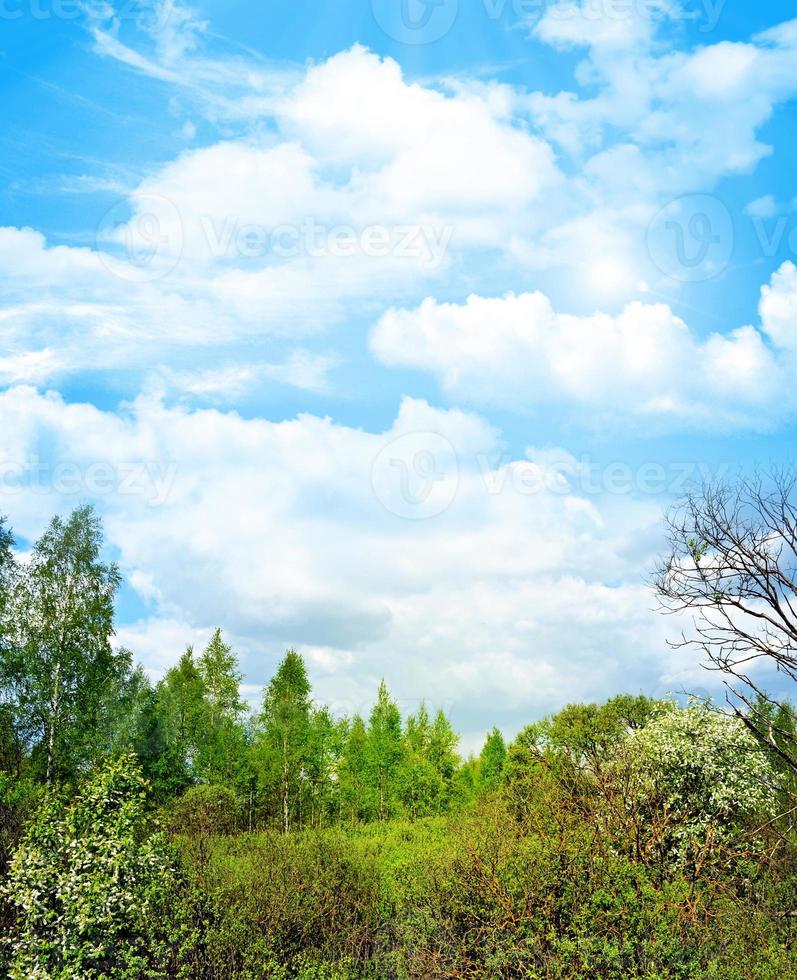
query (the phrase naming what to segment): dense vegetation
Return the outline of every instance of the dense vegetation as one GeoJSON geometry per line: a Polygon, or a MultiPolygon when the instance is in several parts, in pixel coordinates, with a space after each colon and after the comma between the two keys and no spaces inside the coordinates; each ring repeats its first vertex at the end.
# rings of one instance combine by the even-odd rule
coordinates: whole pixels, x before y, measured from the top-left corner
{"type": "MultiPolygon", "coordinates": [[[[52,522],[25,560],[16,557],[10,532],[0,523],[0,969],[12,978],[176,977],[193,978],[521,977],[538,978],[797,978],[797,867],[794,834],[793,710],[758,691],[730,714],[697,700],[686,705],[622,695],[601,704],[572,705],[525,728],[509,746],[494,728],[478,756],[462,760],[449,718],[422,705],[404,718],[383,682],[368,717],[340,718],[314,701],[302,656],[288,650],[254,713],[241,701],[239,662],[219,629],[199,654],[189,649],[154,686],[127,651],[113,650],[113,618],[120,573],[102,559],[102,527],[86,507],[52,522]]],[[[694,561],[705,564],[707,551],[695,546],[694,561]]]]}

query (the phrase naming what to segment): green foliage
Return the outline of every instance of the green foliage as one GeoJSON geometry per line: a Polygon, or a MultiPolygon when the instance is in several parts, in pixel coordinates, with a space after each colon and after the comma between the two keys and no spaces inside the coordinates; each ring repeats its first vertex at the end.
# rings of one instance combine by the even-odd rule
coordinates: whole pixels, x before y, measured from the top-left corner
{"type": "Polygon", "coordinates": [[[199,785],[190,788],[171,805],[169,816],[170,829],[175,833],[186,835],[210,835],[229,834],[239,827],[241,822],[241,806],[237,795],[231,788],[221,785],[199,785]]]}
{"type": "Polygon", "coordinates": [[[369,948],[380,928],[381,918],[378,869],[373,861],[365,861],[349,846],[350,838],[338,830],[296,832],[289,835],[272,833],[213,839],[209,850],[190,841],[182,841],[182,855],[192,887],[183,897],[186,908],[177,911],[178,918],[201,919],[205,927],[200,941],[180,965],[187,977],[261,978],[357,976],[345,968],[354,958],[368,958],[369,948]]]}
{"type": "Polygon", "coordinates": [[[497,727],[489,733],[480,755],[461,762],[451,721],[423,704],[405,720],[383,681],[368,720],[337,718],[314,701],[302,656],[290,649],[264,692],[262,711],[246,720],[237,658],[218,629],[198,659],[190,648],[155,687],[126,651],[111,651],[116,569],[101,562],[101,527],[89,509],[52,523],[24,569],[14,563],[11,537],[0,519],[0,874],[6,873],[0,889],[0,973],[23,978],[161,977],[333,980],[435,978],[582,980],[797,980],[797,858],[792,825],[796,780],[788,759],[797,730],[793,708],[761,695],[744,718],[730,718],[700,703],[685,709],[638,695],[572,706],[524,728],[508,749],[497,727]],[[179,856],[167,845],[145,803],[145,776],[169,824],[179,856]],[[90,779],[85,774],[97,758],[112,759],[90,779]]]}
{"type": "Polygon", "coordinates": [[[486,792],[496,789],[501,781],[506,760],[507,750],[502,734],[495,726],[488,735],[479,757],[476,772],[475,785],[480,792],[486,792]]]}
{"type": "Polygon", "coordinates": [[[41,977],[56,980],[89,980],[101,977],[135,978],[163,976],[166,955],[158,924],[174,881],[172,858],[162,836],[149,832],[145,802],[145,784],[134,757],[128,756],[107,763],[68,804],[52,794],[38,810],[11,862],[4,895],[16,912],[17,922],[10,943],[11,953],[9,975],[13,980],[41,977]]]}
{"type": "Polygon", "coordinates": [[[741,844],[748,830],[758,823],[770,821],[777,813],[771,764],[741,720],[721,713],[698,701],[683,710],[672,704],[662,708],[647,724],[629,736],[614,766],[620,777],[623,794],[647,821],[651,821],[656,810],[666,815],[661,834],[668,859],[682,864],[700,854],[705,861],[705,849],[741,844]]]}
{"type": "Polygon", "coordinates": [[[230,646],[223,641],[221,631],[217,629],[197,663],[197,671],[201,685],[202,701],[198,709],[201,737],[197,746],[194,772],[196,777],[207,782],[234,781],[239,763],[243,756],[244,734],[240,722],[245,706],[240,697],[241,675],[236,657],[230,646]]]}
{"type": "Polygon", "coordinates": [[[193,649],[188,647],[176,665],[169,669],[157,688],[157,701],[156,712],[174,763],[168,775],[171,784],[170,789],[177,790],[190,784],[193,778],[193,766],[198,754],[203,735],[203,723],[205,716],[204,685],[193,656],[193,649]]]}
{"type": "Polygon", "coordinates": [[[350,724],[346,726],[343,742],[343,750],[338,769],[338,774],[340,801],[340,812],[343,819],[351,821],[366,819],[369,808],[366,801],[366,753],[367,731],[365,722],[359,715],[355,715],[350,724]]]}
{"type": "Polygon", "coordinates": [[[14,538],[12,533],[6,526],[6,519],[0,514],[0,658],[5,658],[11,638],[12,626],[8,616],[11,594],[16,566],[13,555],[14,538]]]}
{"type": "Polygon", "coordinates": [[[303,660],[295,650],[288,650],[265,693],[255,741],[255,750],[261,787],[279,801],[279,818],[283,831],[287,833],[297,816],[302,797],[301,776],[309,749],[312,707],[310,697],[310,685],[303,660]]]}
{"type": "Polygon", "coordinates": [[[269,833],[182,843],[182,857],[193,887],[183,900],[207,926],[201,940],[182,964],[188,975],[218,978],[337,976],[351,978],[473,977],[482,980],[523,977],[568,980],[795,980],[797,969],[789,946],[797,937],[795,923],[778,912],[794,906],[796,880],[787,891],[771,887],[764,865],[750,864],[746,882],[716,873],[712,879],[698,879],[675,870],[662,879],[657,867],[616,852],[611,840],[601,838],[568,795],[546,792],[520,818],[494,793],[459,817],[383,822],[282,835],[269,833]]]}
{"type": "Polygon", "coordinates": [[[91,759],[101,732],[108,730],[109,698],[116,690],[115,679],[129,669],[129,654],[113,654],[110,641],[113,633],[113,601],[121,580],[116,566],[101,562],[102,536],[100,521],[88,506],[76,510],[66,522],[56,516],[34,546],[29,562],[16,571],[8,600],[10,624],[0,666],[0,682],[15,713],[15,722],[25,743],[30,746],[32,762],[48,782],[73,776],[91,759]]]}
{"type": "Polygon", "coordinates": [[[364,749],[366,785],[369,792],[369,815],[379,820],[385,820],[399,812],[398,776],[399,768],[403,753],[401,714],[396,704],[391,698],[384,680],[379,686],[376,702],[371,712],[364,749]]]}
{"type": "Polygon", "coordinates": [[[396,790],[404,811],[413,819],[445,812],[450,808],[453,796],[453,782],[459,763],[456,748],[458,738],[445,714],[440,709],[431,723],[426,706],[422,703],[416,715],[410,715],[406,721],[401,758],[397,768],[396,790]]]}

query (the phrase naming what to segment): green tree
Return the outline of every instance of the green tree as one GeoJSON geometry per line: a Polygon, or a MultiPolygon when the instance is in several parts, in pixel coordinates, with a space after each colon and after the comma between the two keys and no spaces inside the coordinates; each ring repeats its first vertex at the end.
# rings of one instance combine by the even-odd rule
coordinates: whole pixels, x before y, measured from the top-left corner
{"type": "Polygon", "coordinates": [[[595,769],[600,763],[601,759],[631,732],[643,727],[656,711],[658,703],[643,696],[618,695],[600,706],[594,703],[568,705],[555,715],[543,723],[540,732],[547,747],[555,751],[566,754],[574,764],[595,769]]]}
{"type": "Polygon", "coordinates": [[[459,738],[444,710],[440,709],[436,712],[431,731],[428,753],[429,760],[439,774],[443,782],[447,799],[450,797],[452,782],[460,764],[460,759],[457,753],[459,738]]]}
{"type": "Polygon", "coordinates": [[[246,707],[240,697],[241,674],[238,668],[238,661],[230,646],[223,641],[221,631],[217,629],[197,663],[197,671],[201,684],[203,707],[200,713],[200,728],[195,769],[199,778],[208,783],[233,781],[243,763],[245,740],[241,719],[246,707]]]}
{"type": "Polygon", "coordinates": [[[0,515],[0,658],[4,657],[7,645],[11,639],[11,631],[8,619],[14,576],[16,569],[13,553],[14,538],[12,532],[6,526],[6,519],[0,515]]]}
{"type": "Polygon", "coordinates": [[[57,980],[89,980],[108,976],[125,980],[166,975],[164,937],[159,926],[174,882],[173,863],[165,841],[159,833],[148,834],[144,780],[133,756],[111,760],[83,786],[74,800],[66,805],[52,795],[37,812],[11,862],[3,895],[16,910],[17,920],[11,940],[11,979],[20,980],[39,977],[57,980]]]}
{"type": "Polygon", "coordinates": [[[535,784],[549,777],[567,787],[569,792],[589,792],[604,763],[627,738],[629,734],[642,728],[660,707],[660,703],[643,696],[619,695],[602,704],[569,704],[557,713],[525,727],[515,739],[509,749],[504,767],[504,781],[517,805],[523,810],[532,798],[545,789],[535,784]]]}
{"type": "Polygon", "coordinates": [[[496,789],[500,784],[507,756],[507,748],[502,734],[496,726],[489,733],[479,756],[476,780],[478,792],[486,792],[496,789]]]}
{"type": "Polygon", "coordinates": [[[14,577],[17,570],[13,554],[14,537],[5,524],[5,519],[0,515],[0,771],[20,776],[24,755],[24,749],[16,707],[13,697],[13,631],[10,614],[14,577]]]}
{"type": "Polygon", "coordinates": [[[439,710],[431,723],[426,705],[422,702],[417,713],[407,717],[404,737],[405,749],[402,760],[399,780],[401,798],[408,812],[413,818],[447,811],[450,805],[453,792],[453,779],[460,762],[455,751],[458,738],[443,711],[439,710]]]}
{"type": "Polygon", "coordinates": [[[456,807],[464,807],[471,803],[478,796],[478,759],[471,754],[462,764],[456,772],[452,782],[452,805],[456,807]]]}
{"type": "Polygon", "coordinates": [[[110,753],[116,755],[133,752],[137,758],[143,774],[151,786],[154,797],[161,802],[176,795],[187,785],[188,775],[180,748],[176,741],[169,738],[163,713],[160,709],[158,694],[141,666],[136,666],[123,681],[119,694],[116,699],[110,753]]]}
{"type": "Polygon", "coordinates": [[[663,705],[646,725],[628,736],[614,762],[616,776],[623,796],[644,820],[637,822],[654,825],[656,812],[662,829],[655,840],[665,859],[676,866],[682,866],[696,859],[699,852],[701,863],[712,849],[744,841],[747,848],[755,845],[745,831],[774,817],[777,811],[777,800],[772,790],[773,774],[768,755],[739,718],[724,714],[703,703],[697,702],[683,710],[673,703],[663,705]]]}
{"type": "Polygon", "coordinates": [[[376,804],[376,817],[382,821],[393,815],[396,807],[399,772],[404,751],[401,714],[396,704],[391,698],[384,680],[379,685],[377,700],[371,712],[365,745],[366,778],[376,804]]]}
{"type": "Polygon", "coordinates": [[[288,650],[265,692],[256,741],[256,747],[262,778],[268,790],[276,789],[280,803],[280,821],[283,832],[288,832],[300,801],[307,754],[311,719],[310,685],[302,657],[294,650],[288,650]]]}
{"type": "Polygon", "coordinates": [[[173,762],[173,779],[176,786],[187,786],[196,776],[195,768],[200,749],[205,711],[204,683],[193,657],[193,649],[189,646],[176,665],[169,669],[156,688],[156,704],[157,724],[168,747],[168,753],[173,762]]]}
{"type": "Polygon", "coordinates": [[[323,706],[312,709],[308,729],[304,766],[305,790],[307,798],[306,810],[311,828],[320,826],[325,816],[333,807],[334,776],[338,770],[341,748],[340,733],[327,707],[323,706]]]}
{"type": "Polygon", "coordinates": [[[66,522],[56,516],[34,547],[29,560],[16,576],[10,602],[12,638],[3,660],[3,686],[6,698],[14,704],[16,717],[47,783],[75,774],[88,761],[99,732],[107,729],[108,692],[116,689],[116,679],[129,668],[129,655],[112,651],[114,600],[121,579],[115,565],[100,561],[103,540],[100,521],[89,506],[75,510],[66,522]]]}
{"type": "Polygon", "coordinates": [[[343,734],[343,748],[338,775],[341,811],[352,821],[366,819],[372,809],[369,797],[370,791],[368,785],[366,771],[367,766],[366,757],[367,731],[366,724],[360,715],[355,715],[343,734]]]}

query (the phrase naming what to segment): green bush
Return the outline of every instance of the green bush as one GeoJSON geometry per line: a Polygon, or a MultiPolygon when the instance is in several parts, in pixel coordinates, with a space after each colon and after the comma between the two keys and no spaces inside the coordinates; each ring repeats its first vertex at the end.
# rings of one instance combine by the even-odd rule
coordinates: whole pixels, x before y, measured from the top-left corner
{"type": "Polygon", "coordinates": [[[236,834],[237,800],[231,789],[197,786],[173,806],[174,860],[160,833],[149,835],[143,780],[131,760],[114,763],[84,786],[71,804],[49,798],[31,824],[12,861],[6,893],[17,914],[9,975],[24,978],[173,977],[179,980],[404,980],[465,977],[487,980],[797,980],[797,851],[789,840],[788,821],[764,826],[773,806],[766,794],[767,762],[738,726],[702,709],[646,705],[644,723],[632,711],[615,711],[606,729],[596,725],[607,713],[569,709],[550,724],[526,730],[511,751],[503,785],[455,815],[340,826],[287,833],[236,834]]]}
{"type": "Polygon", "coordinates": [[[237,796],[233,790],[224,785],[197,785],[190,788],[171,805],[169,816],[169,825],[173,833],[190,835],[207,834],[227,834],[233,832],[240,824],[240,804],[237,796]]]}
{"type": "Polygon", "coordinates": [[[370,959],[381,923],[378,869],[373,861],[353,847],[344,831],[286,834],[266,833],[225,838],[181,840],[181,854],[191,887],[185,890],[181,918],[203,924],[202,940],[180,963],[187,977],[242,978],[295,976],[320,977],[348,975],[328,972],[333,965],[340,971],[354,958],[370,959]],[[307,972],[324,966],[325,972],[307,972]]]}
{"type": "Polygon", "coordinates": [[[770,761],[741,720],[721,713],[698,701],[684,710],[671,703],[660,709],[648,724],[629,735],[615,758],[614,772],[620,777],[618,786],[638,825],[645,822],[649,829],[658,826],[658,851],[669,864],[682,867],[717,856],[724,860],[731,848],[751,849],[757,843],[748,834],[759,824],[766,823],[778,814],[770,761]]]}
{"type": "Polygon", "coordinates": [[[175,881],[172,855],[160,833],[148,833],[145,799],[146,787],[136,760],[131,755],[108,763],[80,789],[76,797],[66,804],[54,796],[46,799],[34,817],[12,859],[3,893],[17,917],[7,942],[10,952],[9,976],[15,980],[50,978],[57,980],[90,980],[101,977],[128,978],[165,977],[168,945],[160,927],[175,881]]]}

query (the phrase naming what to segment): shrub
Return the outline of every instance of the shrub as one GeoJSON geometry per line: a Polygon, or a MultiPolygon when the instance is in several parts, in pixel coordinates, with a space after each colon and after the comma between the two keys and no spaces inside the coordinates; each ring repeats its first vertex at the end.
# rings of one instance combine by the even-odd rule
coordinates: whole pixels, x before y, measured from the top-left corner
{"type": "Polygon", "coordinates": [[[694,703],[685,709],[670,705],[661,710],[649,723],[629,736],[615,760],[614,773],[621,776],[624,794],[639,816],[650,824],[657,823],[665,857],[672,866],[683,866],[700,852],[702,861],[710,849],[738,846],[756,821],[764,822],[776,815],[770,763],[758,744],[739,719],[721,713],[702,703],[694,703]]]}
{"type": "Polygon", "coordinates": [[[280,980],[284,977],[335,978],[363,976],[388,930],[390,918],[372,840],[340,829],[282,834],[269,832],[223,838],[183,838],[179,843],[186,874],[193,887],[185,893],[183,918],[203,923],[202,942],[181,962],[186,977],[238,978],[280,980]]]}
{"type": "Polygon", "coordinates": [[[47,798],[35,815],[11,861],[4,894],[16,913],[16,922],[9,940],[11,964],[9,974],[15,980],[46,978],[57,980],[91,980],[98,977],[133,978],[164,977],[165,949],[159,922],[175,879],[171,856],[162,835],[146,833],[145,784],[134,756],[108,762],[67,805],[53,796],[47,798]]]}
{"type": "Polygon", "coordinates": [[[228,834],[234,831],[239,823],[240,815],[240,805],[235,792],[227,786],[219,785],[198,785],[190,788],[172,805],[170,813],[170,828],[174,833],[192,835],[228,834]]]}

